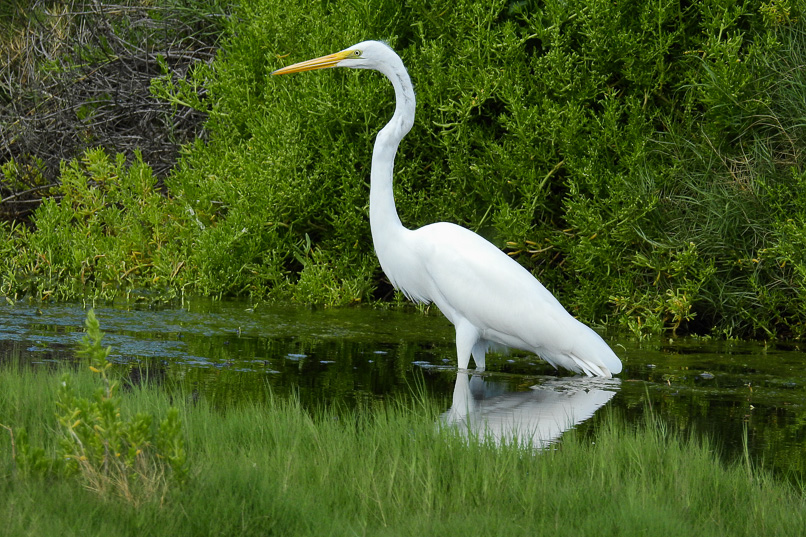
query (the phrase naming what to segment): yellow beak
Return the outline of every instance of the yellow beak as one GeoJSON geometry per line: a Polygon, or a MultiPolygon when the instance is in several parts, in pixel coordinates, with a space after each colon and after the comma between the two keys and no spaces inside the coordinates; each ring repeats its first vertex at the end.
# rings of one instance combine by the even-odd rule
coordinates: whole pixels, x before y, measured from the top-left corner
{"type": "Polygon", "coordinates": [[[333,67],[341,61],[353,54],[353,51],[347,50],[305,61],[282,68],[272,72],[272,75],[277,75],[293,73],[333,67]]]}

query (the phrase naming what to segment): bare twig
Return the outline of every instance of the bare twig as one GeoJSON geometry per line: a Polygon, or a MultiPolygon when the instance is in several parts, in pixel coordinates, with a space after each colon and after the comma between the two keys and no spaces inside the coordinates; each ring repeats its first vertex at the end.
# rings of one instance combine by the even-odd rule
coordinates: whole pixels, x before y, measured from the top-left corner
{"type": "Polygon", "coordinates": [[[165,177],[175,162],[181,145],[203,135],[204,114],[195,110],[174,110],[173,104],[156,101],[149,91],[152,78],[164,74],[157,58],[162,57],[171,77],[184,79],[197,63],[213,61],[223,14],[210,15],[192,8],[170,5],[154,8],[138,0],[120,0],[114,4],[91,0],[68,0],[57,3],[35,0],[20,3],[10,20],[0,21],[0,36],[3,40],[0,55],[0,166],[13,162],[0,177],[0,219],[23,220],[50,187],[58,184],[61,162],[79,157],[88,148],[101,146],[112,152],[125,154],[131,159],[137,151],[159,179],[165,177]]]}

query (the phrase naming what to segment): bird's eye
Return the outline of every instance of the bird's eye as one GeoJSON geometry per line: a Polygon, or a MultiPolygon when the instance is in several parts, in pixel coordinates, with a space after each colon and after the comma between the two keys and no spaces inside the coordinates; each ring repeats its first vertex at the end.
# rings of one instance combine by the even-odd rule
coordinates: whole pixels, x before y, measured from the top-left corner
{"type": "Polygon", "coordinates": [[[359,50],[354,50],[352,54],[354,58],[357,58],[361,56],[362,54],[363,53],[359,50]]]}

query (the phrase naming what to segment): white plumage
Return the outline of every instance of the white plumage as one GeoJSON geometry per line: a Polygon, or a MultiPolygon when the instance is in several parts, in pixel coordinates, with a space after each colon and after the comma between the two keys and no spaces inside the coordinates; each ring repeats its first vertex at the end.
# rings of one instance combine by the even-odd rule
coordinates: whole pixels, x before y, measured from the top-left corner
{"type": "Polygon", "coordinates": [[[331,67],[346,67],[381,71],[391,82],[395,88],[396,107],[393,117],[377,136],[372,157],[370,198],[370,221],[374,247],[382,268],[393,285],[413,301],[427,303],[433,302],[456,327],[456,343],[459,369],[467,369],[471,354],[478,369],[484,369],[486,352],[490,346],[498,344],[533,352],[552,365],[590,376],[610,377],[622,370],[621,361],[597,333],[572,317],[549,291],[523,267],[489,242],[471,231],[451,223],[439,222],[414,230],[406,229],[399,220],[394,201],[392,183],[395,156],[400,142],[413,126],[416,100],[410,78],[399,56],[386,44],[376,41],[365,41],[342,51],[274,71],[274,75],[331,67]]]}

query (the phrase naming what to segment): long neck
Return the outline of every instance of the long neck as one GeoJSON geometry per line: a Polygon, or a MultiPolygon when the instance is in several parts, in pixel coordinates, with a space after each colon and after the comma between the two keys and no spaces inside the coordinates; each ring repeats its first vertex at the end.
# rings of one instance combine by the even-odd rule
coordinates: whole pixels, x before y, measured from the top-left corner
{"type": "Polygon", "coordinates": [[[393,180],[394,160],[400,142],[412,127],[415,113],[415,97],[410,79],[401,60],[395,62],[382,71],[392,83],[395,91],[396,105],[394,114],[390,121],[377,135],[372,158],[370,196],[370,222],[375,250],[383,265],[384,251],[394,243],[394,235],[404,230],[397,213],[393,193],[393,180]]]}

